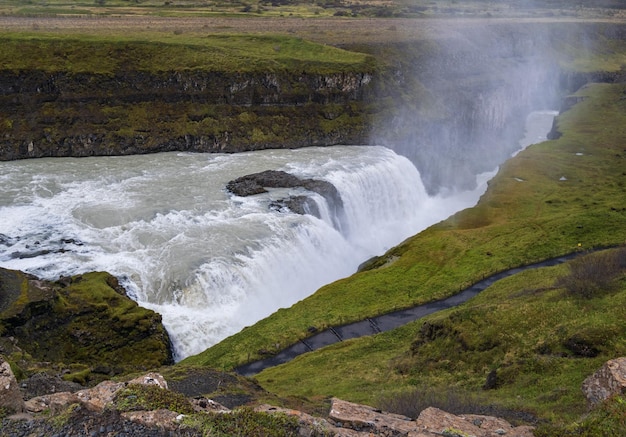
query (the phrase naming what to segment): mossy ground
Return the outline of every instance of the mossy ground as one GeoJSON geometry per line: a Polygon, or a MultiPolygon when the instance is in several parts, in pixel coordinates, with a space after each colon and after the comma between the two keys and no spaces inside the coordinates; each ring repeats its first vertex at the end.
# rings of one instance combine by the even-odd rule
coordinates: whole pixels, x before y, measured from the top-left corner
{"type": "MultiPolygon", "coordinates": [[[[32,372],[49,370],[57,372],[64,371],[66,379],[81,383],[95,382],[116,374],[153,368],[172,362],[169,340],[158,314],[140,307],[133,300],[119,293],[119,286],[115,278],[106,273],[90,273],[53,283],[31,279],[15,271],[22,292],[0,315],[0,332],[11,362],[18,367],[18,374],[25,376],[32,372]]],[[[4,282],[3,289],[10,284],[4,282]]]]}

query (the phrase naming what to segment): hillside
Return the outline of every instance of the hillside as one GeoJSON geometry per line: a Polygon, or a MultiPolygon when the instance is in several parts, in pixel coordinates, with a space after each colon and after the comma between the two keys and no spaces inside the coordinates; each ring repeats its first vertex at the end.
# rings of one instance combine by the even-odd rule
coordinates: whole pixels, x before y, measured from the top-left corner
{"type": "MultiPolygon", "coordinates": [[[[624,74],[626,41],[620,2],[605,1],[599,8],[564,9],[564,1],[544,1],[539,9],[493,7],[493,2],[392,4],[391,18],[367,19],[390,11],[368,2],[349,19],[341,12],[353,9],[341,3],[310,8],[307,4],[226,3],[220,11],[197,10],[192,2],[142,2],[130,8],[125,2],[109,1],[85,4],[0,2],[0,55],[0,138],[2,159],[153,152],[161,150],[236,151],[275,147],[378,141],[406,146],[398,151],[414,158],[432,192],[445,182],[434,161],[419,162],[414,145],[446,154],[455,186],[463,186],[474,172],[511,152],[479,147],[484,138],[493,146],[503,130],[513,138],[521,132],[521,114],[557,100],[562,106],[551,140],[531,147],[503,165],[477,206],[461,212],[394,247],[354,275],[321,288],[316,294],[255,324],[197,356],[161,370],[176,381],[216,372],[215,380],[237,380],[227,387],[198,385],[201,394],[217,393],[237,405],[272,401],[324,413],[332,395],[413,416],[422,407],[435,404],[458,412],[487,410],[520,422],[542,423],[544,435],[564,435],[586,410],[579,384],[607,359],[626,355],[624,244],[626,240],[625,161],[626,113],[624,74]],[[245,380],[226,373],[243,363],[268,356],[316,331],[449,296],[495,272],[565,254],[595,252],[562,266],[529,271],[498,282],[468,303],[381,335],[348,341],[314,352],[245,380]],[[443,148],[432,140],[442,131],[449,132],[452,146],[467,145],[468,149],[443,148]],[[230,87],[234,76],[242,87],[230,87]]],[[[91,362],[70,377],[83,383],[96,367],[91,362]]],[[[23,378],[40,370],[24,359],[23,378]]],[[[46,370],[54,372],[58,364],[46,362],[46,370]]]]}
{"type": "MultiPolygon", "coordinates": [[[[492,272],[566,253],[623,244],[626,239],[626,208],[624,192],[624,84],[590,84],[569,98],[579,103],[559,116],[557,123],[561,138],[531,147],[503,165],[478,206],[461,212],[392,249],[369,269],[323,288],[314,295],[288,309],[284,309],[203,353],[184,362],[227,369],[310,335],[310,326],[319,329],[448,295],[492,272]]],[[[440,392],[459,390],[459,398],[481,397],[480,401],[507,409],[523,410],[556,422],[573,420],[586,409],[580,390],[581,380],[604,360],[625,354],[626,336],[622,300],[625,294],[623,249],[615,281],[597,286],[582,279],[573,279],[590,292],[589,296],[572,295],[565,286],[576,265],[536,270],[501,281],[457,310],[450,310],[385,334],[345,342],[299,357],[290,363],[262,372],[256,377],[263,387],[275,393],[321,400],[331,396],[386,406],[394,399],[417,390],[440,392]],[[492,371],[498,374],[497,388],[483,392],[481,388],[492,371]]],[[[581,264],[597,265],[588,259],[581,264]]]]}

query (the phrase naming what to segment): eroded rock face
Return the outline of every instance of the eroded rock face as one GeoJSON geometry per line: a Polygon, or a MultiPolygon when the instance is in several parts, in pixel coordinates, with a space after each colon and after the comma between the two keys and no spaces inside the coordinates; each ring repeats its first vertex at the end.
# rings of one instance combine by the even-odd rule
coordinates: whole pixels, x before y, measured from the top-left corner
{"type": "Polygon", "coordinates": [[[11,412],[23,412],[24,404],[20,390],[16,379],[7,360],[6,362],[0,355],[0,409],[5,409],[11,412]]]}
{"type": "Polygon", "coordinates": [[[626,357],[621,357],[607,361],[598,371],[583,381],[582,389],[590,408],[614,395],[622,394],[626,394],[626,357]]]}
{"type": "MultiPolygon", "coordinates": [[[[16,350],[20,349],[29,354],[36,362],[61,363],[65,366],[75,364],[89,367],[91,371],[87,376],[77,375],[75,383],[98,382],[109,376],[139,369],[153,368],[173,362],[170,339],[161,322],[161,316],[154,312],[140,307],[126,295],[116,278],[107,273],[97,272],[60,279],[54,282],[42,280],[18,271],[0,269],[0,321],[3,331],[2,340],[16,350]]],[[[63,391],[68,389],[62,388],[51,391],[63,391]]]]}

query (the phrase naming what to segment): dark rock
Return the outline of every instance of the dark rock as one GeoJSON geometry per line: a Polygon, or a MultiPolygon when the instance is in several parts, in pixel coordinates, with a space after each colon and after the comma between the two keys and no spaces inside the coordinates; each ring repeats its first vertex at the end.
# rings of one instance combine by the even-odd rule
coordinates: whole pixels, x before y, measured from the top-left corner
{"type": "Polygon", "coordinates": [[[226,185],[226,189],[232,193],[238,196],[244,197],[261,193],[266,192],[266,188],[287,188],[304,187],[304,182],[295,176],[283,171],[269,170],[258,173],[250,174],[231,181],[226,185]]]}
{"type": "Polygon", "coordinates": [[[321,215],[318,207],[314,200],[306,196],[292,196],[292,197],[271,202],[269,206],[271,210],[276,210],[280,211],[286,208],[292,212],[303,215],[306,214],[312,215],[321,219],[321,215]]]}
{"type": "Polygon", "coordinates": [[[37,373],[24,380],[22,380],[20,384],[21,390],[25,399],[29,399],[35,397],[47,394],[61,392],[75,392],[84,388],[82,385],[72,382],[64,380],[57,375],[50,375],[43,373],[37,373]]]}
{"type": "MultiPolygon", "coordinates": [[[[301,179],[284,171],[269,170],[240,177],[227,183],[226,189],[235,195],[244,197],[266,192],[268,188],[302,188],[316,193],[325,198],[336,226],[340,227],[343,214],[343,202],[339,193],[334,185],[328,181],[313,179],[301,179]]],[[[309,214],[320,218],[319,208],[313,199],[307,196],[300,195],[275,201],[270,204],[270,208],[279,210],[286,208],[297,214],[309,214]]]]}
{"type": "Polygon", "coordinates": [[[486,381],[482,388],[485,390],[491,390],[497,388],[497,371],[494,369],[489,372],[486,378],[486,381]]]}

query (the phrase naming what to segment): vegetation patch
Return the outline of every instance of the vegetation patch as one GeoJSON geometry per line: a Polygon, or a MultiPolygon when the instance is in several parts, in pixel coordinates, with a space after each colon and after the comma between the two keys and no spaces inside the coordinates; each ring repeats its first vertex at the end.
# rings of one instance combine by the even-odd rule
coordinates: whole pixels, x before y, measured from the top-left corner
{"type": "Polygon", "coordinates": [[[295,416],[289,416],[280,413],[272,414],[257,412],[250,408],[241,408],[228,413],[218,413],[198,414],[192,415],[183,419],[183,426],[195,429],[200,431],[205,435],[220,437],[254,435],[272,437],[295,437],[300,435],[298,420],[295,416]]]}
{"type": "Polygon", "coordinates": [[[116,279],[107,273],[90,273],[62,279],[56,282],[41,281],[18,272],[1,270],[2,277],[14,279],[0,283],[3,293],[15,298],[0,315],[0,332],[10,360],[26,374],[43,370],[37,362],[48,362],[49,366],[62,369],[66,379],[84,384],[99,381],[110,376],[131,371],[141,371],[171,363],[172,359],[168,335],[162,325],[160,316],[152,311],[140,307],[124,294],[116,279]],[[18,296],[13,288],[17,283],[20,287],[18,296]]]}

